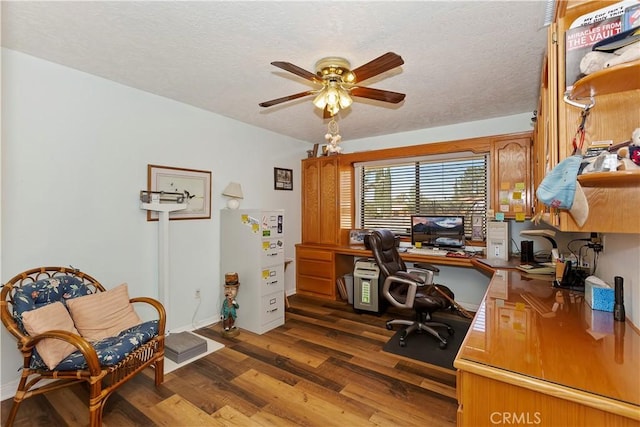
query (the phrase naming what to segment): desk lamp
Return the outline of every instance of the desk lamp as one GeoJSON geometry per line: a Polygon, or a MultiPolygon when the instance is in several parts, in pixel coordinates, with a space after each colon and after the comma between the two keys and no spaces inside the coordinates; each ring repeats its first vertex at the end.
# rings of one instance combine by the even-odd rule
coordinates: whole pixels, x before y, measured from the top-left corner
{"type": "Polygon", "coordinates": [[[230,209],[238,209],[240,203],[238,199],[243,199],[243,195],[240,183],[234,182],[230,182],[222,193],[222,195],[229,197],[229,199],[227,202],[227,207],[230,209]]]}
{"type": "Polygon", "coordinates": [[[556,235],[555,231],[544,229],[546,230],[524,230],[520,231],[520,236],[536,236],[543,237],[551,242],[552,246],[552,261],[555,262],[558,260],[559,256],[558,247],[556,241],[552,238],[556,235]]]}

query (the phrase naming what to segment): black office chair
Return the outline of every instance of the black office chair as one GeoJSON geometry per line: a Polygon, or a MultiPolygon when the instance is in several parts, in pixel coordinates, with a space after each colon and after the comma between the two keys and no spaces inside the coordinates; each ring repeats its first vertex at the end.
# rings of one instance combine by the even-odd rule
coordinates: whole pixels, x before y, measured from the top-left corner
{"type": "Polygon", "coordinates": [[[383,283],[382,296],[394,307],[416,310],[416,320],[389,320],[386,324],[387,329],[391,330],[394,325],[406,325],[400,336],[400,346],[406,346],[406,339],[409,334],[415,331],[426,331],[437,339],[441,349],[447,348],[447,340],[434,327],[445,327],[449,335],[453,335],[454,330],[449,324],[431,321],[431,314],[438,310],[452,309],[453,293],[447,286],[433,284],[433,273],[439,271],[436,267],[429,264],[416,264],[416,268],[407,269],[397,249],[395,235],[389,230],[384,229],[373,231],[369,237],[369,243],[380,272],[379,280],[383,283]],[[450,299],[446,298],[442,293],[446,294],[450,299]]]}

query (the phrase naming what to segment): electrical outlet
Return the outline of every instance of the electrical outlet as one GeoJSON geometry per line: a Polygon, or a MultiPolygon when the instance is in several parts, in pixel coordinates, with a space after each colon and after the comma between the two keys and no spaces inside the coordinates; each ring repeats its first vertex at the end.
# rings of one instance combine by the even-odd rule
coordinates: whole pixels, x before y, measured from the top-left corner
{"type": "Polygon", "coordinates": [[[196,289],[195,291],[195,295],[194,298],[196,299],[200,299],[201,297],[201,293],[200,289],[196,289]]]}
{"type": "Polygon", "coordinates": [[[598,235],[598,233],[591,233],[590,240],[588,244],[586,245],[590,248],[593,249],[595,253],[599,253],[603,251],[604,246],[603,241],[603,237],[602,235],[598,235]]]}

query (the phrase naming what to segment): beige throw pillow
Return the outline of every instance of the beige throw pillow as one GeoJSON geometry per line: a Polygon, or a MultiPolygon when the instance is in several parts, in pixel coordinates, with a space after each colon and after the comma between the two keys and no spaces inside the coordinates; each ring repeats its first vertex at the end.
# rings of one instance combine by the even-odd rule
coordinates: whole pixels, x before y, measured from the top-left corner
{"type": "MultiPolygon", "coordinates": [[[[79,335],[67,310],[61,302],[54,302],[37,309],[24,312],[22,316],[25,329],[30,335],[34,336],[52,330],[64,330],[79,335]]],[[[39,342],[36,346],[36,348],[42,359],[49,369],[53,370],[60,362],[70,354],[78,349],[70,343],[58,339],[48,338],[39,342]]]]}
{"type": "Polygon", "coordinates": [[[129,300],[128,287],[125,283],[110,290],[68,300],[67,304],[76,328],[85,339],[94,341],[109,337],[117,336],[122,331],[142,323],[129,300]]]}

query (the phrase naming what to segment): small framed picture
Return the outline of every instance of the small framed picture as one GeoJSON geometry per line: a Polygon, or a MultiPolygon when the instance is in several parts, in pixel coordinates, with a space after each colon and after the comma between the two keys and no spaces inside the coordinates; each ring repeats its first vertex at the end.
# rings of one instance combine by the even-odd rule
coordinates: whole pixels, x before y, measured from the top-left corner
{"type": "Polygon", "coordinates": [[[293,169],[287,169],[279,168],[275,167],[274,170],[274,190],[293,190],[293,169]]]}

